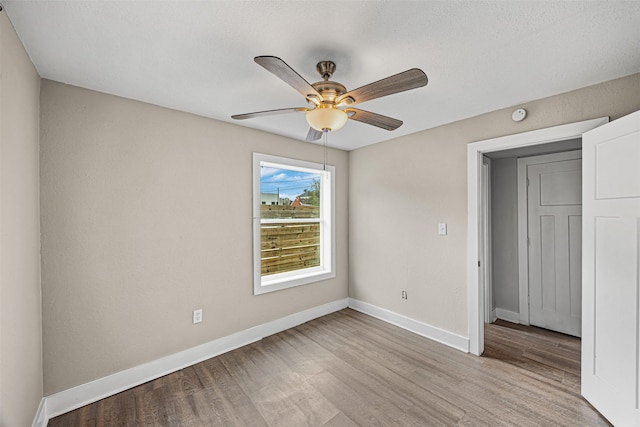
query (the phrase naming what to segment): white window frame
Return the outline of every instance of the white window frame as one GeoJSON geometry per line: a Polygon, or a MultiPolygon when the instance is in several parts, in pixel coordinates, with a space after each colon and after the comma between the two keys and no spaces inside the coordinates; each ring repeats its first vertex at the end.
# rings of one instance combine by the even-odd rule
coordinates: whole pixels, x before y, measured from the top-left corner
{"type": "Polygon", "coordinates": [[[328,165],[253,152],[253,248],[254,270],[254,295],[257,295],[312,283],[336,277],[335,236],[335,166],[328,165]],[[320,174],[320,219],[299,219],[294,222],[320,222],[320,266],[263,276],[261,274],[261,223],[278,222],[284,222],[280,219],[261,219],[261,182],[261,166],[280,168],[320,174]]]}

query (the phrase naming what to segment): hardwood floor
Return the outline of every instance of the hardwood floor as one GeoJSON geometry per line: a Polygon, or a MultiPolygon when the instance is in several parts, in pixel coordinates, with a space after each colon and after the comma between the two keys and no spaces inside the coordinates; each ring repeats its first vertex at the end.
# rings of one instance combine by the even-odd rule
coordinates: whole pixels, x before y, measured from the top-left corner
{"type": "Polygon", "coordinates": [[[506,322],[486,326],[486,352],[483,358],[465,354],[352,310],[345,309],[134,388],[50,420],[49,426],[401,426],[587,426],[610,425],[579,394],[579,340],[535,328],[526,329],[506,322]]]}
{"type": "Polygon", "coordinates": [[[485,352],[482,357],[493,358],[543,376],[546,380],[561,384],[569,392],[580,395],[581,339],[539,328],[515,324],[498,319],[494,324],[485,325],[485,352]]]}

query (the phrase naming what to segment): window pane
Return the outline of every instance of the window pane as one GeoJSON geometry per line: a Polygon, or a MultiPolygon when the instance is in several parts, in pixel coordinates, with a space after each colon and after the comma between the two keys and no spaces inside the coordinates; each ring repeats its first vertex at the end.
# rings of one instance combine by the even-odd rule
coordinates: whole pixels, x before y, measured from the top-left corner
{"type": "Polygon", "coordinates": [[[320,266],[320,222],[306,223],[287,222],[287,220],[308,219],[320,219],[320,174],[285,168],[261,165],[260,189],[261,193],[261,219],[277,219],[283,222],[261,224],[261,276],[292,271],[320,266]]]}
{"type": "Polygon", "coordinates": [[[320,222],[311,223],[279,223],[261,224],[261,276],[320,266],[320,222]]]}
{"type": "Polygon", "coordinates": [[[261,219],[312,218],[320,218],[320,174],[289,169],[261,166],[260,188],[261,204],[261,219]]]}

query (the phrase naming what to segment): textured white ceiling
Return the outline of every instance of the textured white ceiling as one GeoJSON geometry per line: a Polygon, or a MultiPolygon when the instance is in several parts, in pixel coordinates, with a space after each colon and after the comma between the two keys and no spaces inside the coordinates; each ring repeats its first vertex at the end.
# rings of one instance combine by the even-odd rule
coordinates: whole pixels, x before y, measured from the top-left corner
{"type": "Polygon", "coordinates": [[[338,64],[333,79],[352,89],[413,67],[423,68],[430,80],[426,87],[367,102],[357,107],[403,120],[405,125],[391,132],[351,121],[341,130],[329,135],[329,145],[349,150],[476,115],[628,75],[640,71],[640,1],[263,1],[52,1],[0,0],[41,77],[184,111],[303,140],[309,128],[302,113],[238,121],[229,118],[233,114],[307,105],[296,91],[253,62],[253,56],[272,55],[280,57],[311,83],[320,79],[314,68],[318,61],[328,59],[338,64]]]}

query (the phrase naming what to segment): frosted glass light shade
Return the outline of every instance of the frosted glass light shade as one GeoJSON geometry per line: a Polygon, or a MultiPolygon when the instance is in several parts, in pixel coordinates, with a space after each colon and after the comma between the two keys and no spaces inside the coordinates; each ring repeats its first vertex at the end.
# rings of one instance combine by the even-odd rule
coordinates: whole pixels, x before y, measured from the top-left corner
{"type": "Polygon", "coordinates": [[[306,113],[306,119],[311,127],[318,131],[325,131],[323,130],[335,131],[343,127],[348,120],[348,116],[344,111],[329,107],[323,107],[321,106],[306,113]]]}

